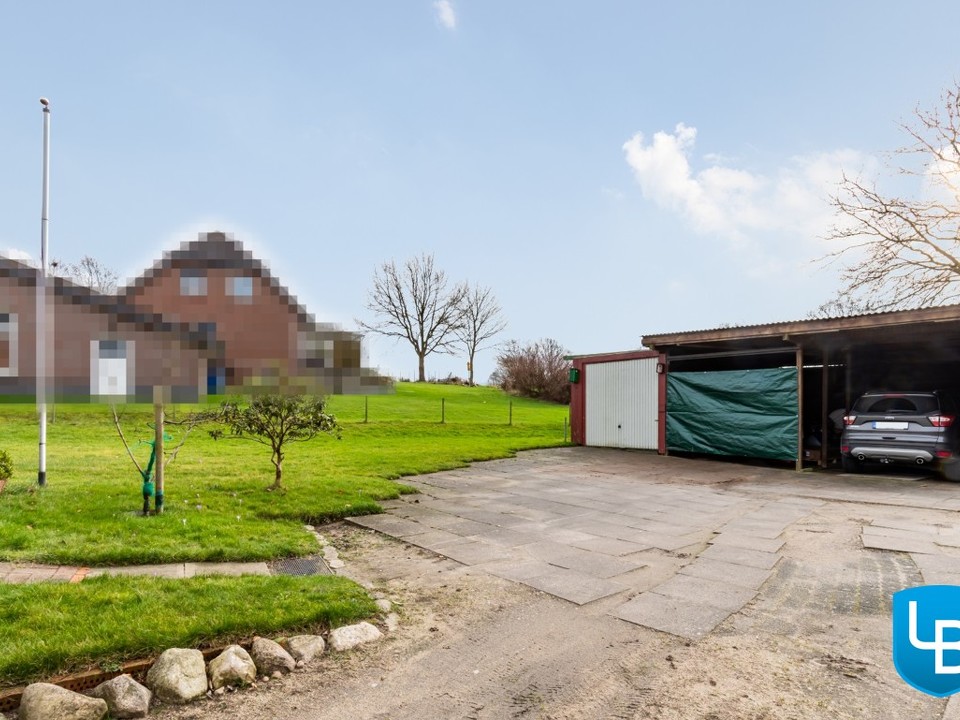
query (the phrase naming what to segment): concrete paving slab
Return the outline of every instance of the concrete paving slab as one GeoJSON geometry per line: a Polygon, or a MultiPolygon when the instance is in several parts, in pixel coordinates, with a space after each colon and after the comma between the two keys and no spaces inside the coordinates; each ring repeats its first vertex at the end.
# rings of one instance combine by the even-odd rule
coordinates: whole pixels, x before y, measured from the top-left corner
{"type": "Polygon", "coordinates": [[[733,564],[724,561],[700,557],[692,563],[682,568],[679,572],[683,574],[706,579],[723,581],[741,587],[758,590],[769,577],[773,574],[772,570],[733,564]]]}
{"type": "Polygon", "coordinates": [[[244,575],[271,575],[270,570],[266,562],[247,562],[243,563],[184,563],[184,577],[219,575],[237,576],[244,575]]]}
{"type": "Polygon", "coordinates": [[[429,527],[425,525],[389,514],[378,514],[356,517],[348,519],[352,523],[396,537],[414,535],[428,531],[429,527]]]}
{"type": "Polygon", "coordinates": [[[586,575],[599,578],[610,578],[645,567],[644,563],[635,562],[602,554],[585,551],[581,551],[548,561],[553,565],[580,572],[586,575]]]}
{"type": "Polygon", "coordinates": [[[566,529],[559,527],[547,527],[540,532],[541,537],[553,542],[574,546],[582,542],[599,539],[596,536],[582,531],[566,529]]]}
{"type": "Polygon", "coordinates": [[[696,544],[704,543],[711,533],[707,532],[688,535],[668,535],[643,531],[641,531],[632,536],[629,540],[641,544],[647,544],[660,549],[668,551],[673,551],[696,544]]]}
{"type": "Polygon", "coordinates": [[[434,551],[440,554],[467,565],[476,565],[493,561],[508,559],[512,557],[509,549],[504,547],[474,540],[465,540],[461,542],[446,544],[434,551]]]}
{"type": "Polygon", "coordinates": [[[571,545],[582,549],[614,556],[623,556],[650,549],[652,546],[639,543],[610,538],[591,536],[584,534],[587,539],[579,540],[568,543],[571,545]]]}
{"type": "Polygon", "coordinates": [[[926,572],[948,574],[960,574],[960,558],[945,555],[916,553],[910,555],[914,562],[926,577],[926,572]]]}
{"type": "Polygon", "coordinates": [[[532,559],[525,559],[521,560],[501,560],[476,566],[495,576],[519,582],[525,582],[533,578],[546,575],[556,570],[556,567],[544,561],[532,559]]]}
{"type": "Polygon", "coordinates": [[[780,522],[738,521],[733,521],[720,528],[720,533],[733,533],[741,535],[750,535],[764,539],[774,539],[780,536],[789,524],[785,524],[780,522]]]}
{"type": "Polygon", "coordinates": [[[699,556],[735,564],[764,569],[771,569],[780,558],[776,553],[772,553],[729,546],[711,545],[699,556]]]}
{"type": "Polygon", "coordinates": [[[602,579],[583,574],[573,570],[558,568],[553,568],[550,572],[527,579],[521,582],[534,588],[577,604],[582,605],[626,590],[627,586],[610,580],[602,579]]]}
{"type": "Polygon", "coordinates": [[[927,540],[901,537],[890,537],[883,535],[868,533],[866,527],[862,535],[862,543],[865,548],[912,553],[920,553],[936,555],[941,552],[937,545],[927,540]]]}
{"type": "Polygon", "coordinates": [[[693,640],[699,639],[710,632],[731,614],[722,609],[690,600],[670,597],[653,592],[645,592],[614,610],[612,614],[616,617],[632,623],[693,640]]]}
{"type": "Polygon", "coordinates": [[[692,599],[705,604],[725,610],[731,613],[739,610],[755,597],[757,590],[738,586],[725,582],[682,574],[678,574],[652,589],[655,593],[684,600],[692,599]]]}
{"type": "Polygon", "coordinates": [[[461,542],[465,539],[458,535],[441,530],[430,530],[430,531],[416,535],[406,537],[404,540],[409,543],[425,549],[436,551],[448,544],[461,542]]]}
{"type": "Polygon", "coordinates": [[[470,537],[473,539],[480,539],[491,543],[508,547],[515,547],[537,542],[541,539],[534,534],[515,531],[508,528],[500,527],[491,527],[491,530],[485,530],[470,537]]]}
{"type": "Polygon", "coordinates": [[[960,695],[953,695],[948,700],[945,708],[940,720],[960,720],[960,695]]]}
{"type": "Polygon", "coordinates": [[[770,539],[759,537],[755,535],[743,534],[736,532],[729,532],[725,530],[707,541],[712,545],[729,546],[766,552],[774,553],[779,551],[785,543],[785,539],[779,538],[770,539]]]}

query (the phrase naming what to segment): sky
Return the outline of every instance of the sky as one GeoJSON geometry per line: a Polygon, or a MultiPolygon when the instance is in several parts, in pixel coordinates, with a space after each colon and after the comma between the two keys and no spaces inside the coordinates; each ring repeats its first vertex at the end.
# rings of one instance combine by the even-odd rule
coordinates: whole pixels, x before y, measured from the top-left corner
{"type": "MultiPolygon", "coordinates": [[[[932,108],[960,76],[959,2],[712,2],[417,0],[346,2],[21,2],[0,0],[0,252],[40,255],[42,95],[51,101],[50,256],[69,263],[90,254],[130,279],[197,232],[225,230],[254,252],[317,319],[357,329],[377,266],[431,252],[450,279],[491,287],[509,325],[499,340],[553,338],[574,354],[635,349],[643,335],[804,318],[838,288],[837,269],[815,261],[833,247],[823,239],[834,220],[828,198],[842,172],[867,177],[885,173],[889,152],[907,143],[902,127],[917,107],[932,108]]],[[[365,341],[369,362],[394,377],[415,377],[417,359],[410,347],[370,335],[365,341]]],[[[427,358],[428,376],[466,375],[465,354],[427,358]]],[[[476,358],[477,381],[485,381],[495,367],[495,347],[476,358]]]]}

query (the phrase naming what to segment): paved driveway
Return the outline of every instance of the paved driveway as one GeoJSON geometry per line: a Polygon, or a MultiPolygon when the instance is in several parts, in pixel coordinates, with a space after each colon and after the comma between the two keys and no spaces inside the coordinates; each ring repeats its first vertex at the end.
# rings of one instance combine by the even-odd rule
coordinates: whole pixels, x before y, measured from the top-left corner
{"type": "Polygon", "coordinates": [[[408,479],[421,493],[384,504],[388,512],[352,521],[463,563],[581,605],[607,598],[606,612],[625,621],[691,639],[702,637],[750,603],[780,564],[786,532],[832,502],[868,503],[876,508],[862,526],[857,542],[866,548],[910,553],[915,565],[906,565],[893,556],[886,562],[872,561],[870,578],[863,577],[851,592],[880,612],[888,606],[890,593],[915,583],[960,583],[960,523],[926,524],[904,510],[960,510],[960,486],[930,478],[804,473],[605,449],[567,448],[522,453],[519,458],[475,464],[469,468],[408,479]]]}

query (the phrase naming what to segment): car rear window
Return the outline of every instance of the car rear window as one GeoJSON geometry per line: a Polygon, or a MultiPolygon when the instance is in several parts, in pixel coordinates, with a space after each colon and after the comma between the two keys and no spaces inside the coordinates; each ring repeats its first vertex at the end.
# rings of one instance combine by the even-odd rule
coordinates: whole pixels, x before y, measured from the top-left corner
{"type": "Polygon", "coordinates": [[[854,406],[853,412],[860,414],[923,414],[939,412],[939,402],[937,397],[933,395],[879,395],[861,397],[854,406]]]}

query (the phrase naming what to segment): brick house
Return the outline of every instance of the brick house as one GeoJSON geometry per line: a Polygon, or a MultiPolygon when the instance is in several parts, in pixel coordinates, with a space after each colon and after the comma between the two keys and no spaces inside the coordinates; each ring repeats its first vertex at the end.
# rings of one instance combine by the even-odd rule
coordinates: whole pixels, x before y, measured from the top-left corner
{"type": "MultiPolygon", "coordinates": [[[[52,283],[53,331],[53,370],[57,394],[66,397],[125,395],[147,400],[155,384],[170,387],[175,402],[238,389],[282,389],[329,394],[371,394],[389,391],[390,380],[361,365],[361,335],[316,322],[261,262],[225,233],[211,232],[168,253],[115,296],[107,297],[58,278],[52,283]]],[[[36,270],[12,260],[0,259],[0,395],[33,395],[35,358],[36,270]]]]}
{"type": "MultiPolygon", "coordinates": [[[[48,350],[46,362],[49,392],[57,399],[103,399],[119,397],[144,401],[152,400],[154,386],[168,387],[171,399],[182,402],[195,401],[206,392],[205,382],[208,365],[222,363],[222,345],[207,329],[180,324],[126,304],[116,297],[105,296],[61,278],[48,278],[46,307],[48,350]]],[[[0,396],[33,398],[36,386],[36,328],[38,270],[13,260],[0,257],[0,396]]]]}

